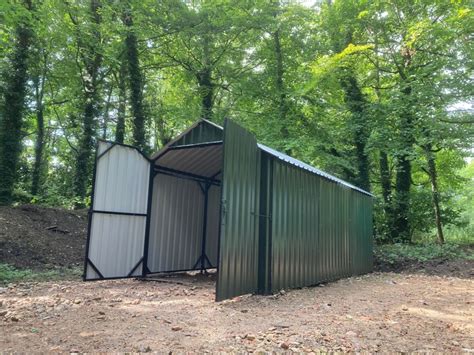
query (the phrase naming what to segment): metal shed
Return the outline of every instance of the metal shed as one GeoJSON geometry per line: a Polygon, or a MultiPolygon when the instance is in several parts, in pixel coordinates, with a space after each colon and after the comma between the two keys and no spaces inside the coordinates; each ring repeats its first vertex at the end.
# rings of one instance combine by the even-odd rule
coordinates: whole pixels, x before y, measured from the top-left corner
{"type": "Polygon", "coordinates": [[[256,142],[254,136],[231,120],[226,120],[223,128],[205,120],[200,120],[158,152],[148,157],[135,147],[100,140],[97,150],[84,270],[84,280],[98,280],[131,277],[145,277],[151,274],[217,268],[216,301],[248,293],[268,294],[282,289],[308,286],[344,277],[370,272],[372,267],[372,195],[365,191],[320,170],[256,142]]]}

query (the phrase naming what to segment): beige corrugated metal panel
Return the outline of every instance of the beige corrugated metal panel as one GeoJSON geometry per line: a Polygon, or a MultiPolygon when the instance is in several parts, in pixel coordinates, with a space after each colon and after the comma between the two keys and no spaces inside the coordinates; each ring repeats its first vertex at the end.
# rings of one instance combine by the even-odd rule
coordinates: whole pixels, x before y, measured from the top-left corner
{"type": "Polygon", "coordinates": [[[217,173],[221,170],[222,160],[222,144],[217,145],[213,145],[205,147],[201,147],[182,149],[171,149],[156,161],[156,165],[174,169],[202,176],[210,177],[217,173]]]}
{"type": "MultiPolygon", "coordinates": [[[[91,231],[91,238],[89,244],[89,258],[94,264],[105,278],[122,277],[128,276],[129,273],[142,257],[144,248],[144,240],[146,220],[145,217],[136,216],[101,214],[96,213],[93,217],[91,231]]],[[[92,278],[97,278],[99,277],[89,265],[88,267],[88,275],[92,278]]],[[[141,275],[141,268],[139,266],[131,276],[135,276],[141,275]]]]}
{"type": "Polygon", "coordinates": [[[150,225],[150,232],[148,262],[148,266],[151,272],[160,272],[184,270],[191,270],[201,254],[204,210],[204,197],[202,191],[197,182],[191,180],[174,177],[162,174],[155,176],[152,205],[152,213],[150,225]]]}
{"type": "Polygon", "coordinates": [[[97,155],[100,155],[106,150],[113,145],[113,143],[106,141],[99,141],[99,143],[97,149],[97,155]]]}
{"type": "MultiPolygon", "coordinates": [[[[97,164],[94,197],[93,205],[95,210],[119,212],[124,212],[141,213],[146,214],[147,210],[148,184],[149,178],[149,163],[137,150],[124,146],[116,145],[103,156],[99,160],[97,164]]],[[[101,141],[99,148],[103,145],[101,141]]]]}
{"type": "Polygon", "coordinates": [[[212,266],[217,267],[218,249],[219,226],[220,220],[220,208],[221,188],[218,186],[212,186],[209,191],[208,204],[207,228],[206,241],[206,254],[211,262],[212,266]]]}
{"type": "Polygon", "coordinates": [[[158,173],[154,180],[149,242],[148,265],[151,272],[160,272],[191,269],[200,255],[201,249],[203,206],[203,198],[201,190],[197,182],[158,173]]]}
{"type": "MultiPolygon", "coordinates": [[[[114,214],[124,212],[129,213],[146,214],[147,207],[150,167],[150,162],[134,148],[99,141],[95,180],[92,216],[87,254],[88,258],[97,268],[104,278],[127,277],[143,256],[146,217],[114,214]],[[107,212],[100,213],[96,211],[107,212]]],[[[100,277],[87,262],[86,279],[94,279],[100,277]]],[[[141,273],[142,268],[138,267],[132,275],[137,275],[141,273]]]]}

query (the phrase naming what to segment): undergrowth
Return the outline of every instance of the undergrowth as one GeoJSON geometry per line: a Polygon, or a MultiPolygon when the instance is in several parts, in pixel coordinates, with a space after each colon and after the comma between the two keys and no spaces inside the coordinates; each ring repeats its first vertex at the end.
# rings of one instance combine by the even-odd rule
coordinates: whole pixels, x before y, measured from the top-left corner
{"type": "Polygon", "coordinates": [[[74,268],[70,268],[56,269],[44,271],[37,271],[29,269],[18,269],[13,266],[8,264],[0,263],[0,284],[5,285],[9,283],[21,282],[30,281],[48,281],[61,280],[78,279],[82,274],[82,269],[78,267],[74,268]]]}
{"type": "Polygon", "coordinates": [[[423,262],[431,260],[453,260],[457,259],[474,260],[474,245],[462,243],[447,243],[443,245],[430,243],[432,244],[392,244],[378,245],[374,247],[374,256],[379,261],[393,265],[404,261],[423,262]]]}

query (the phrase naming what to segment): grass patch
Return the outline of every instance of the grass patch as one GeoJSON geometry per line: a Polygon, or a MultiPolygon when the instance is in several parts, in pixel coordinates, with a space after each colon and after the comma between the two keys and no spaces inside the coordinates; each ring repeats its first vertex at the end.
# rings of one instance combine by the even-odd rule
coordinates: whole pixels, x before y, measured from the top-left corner
{"type": "Polygon", "coordinates": [[[474,260],[474,246],[463,243],[448,243],[443,245],[435,244],[417,244],[413,245],[409,244],[394,244],[376,245],[374,248],[374,257],[381,262],[393,265],[408,261],[417,262],[425,262],[431,260],[453,260],[457,259],[470,260],[474,260]]]}
{"type": "Polygon", "coordinates": [[[73,268],[55,269],[44,271],[37,271],[29,269],[18,269],[13,266],[8,264],[0,263],[0,285],[5,285],[11,283],[31,281],[44,281],[67,280],[71,280],[80,278],[82,274],[82,268],[73,268]]]}

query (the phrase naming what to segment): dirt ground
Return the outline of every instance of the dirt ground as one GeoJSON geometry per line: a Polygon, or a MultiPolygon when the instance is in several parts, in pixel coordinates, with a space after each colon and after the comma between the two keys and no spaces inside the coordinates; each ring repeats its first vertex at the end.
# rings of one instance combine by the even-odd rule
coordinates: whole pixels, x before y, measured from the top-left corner
{"type": "Polygon", "coordinates": [[[284,292],[274,296],[243,296],[233,300],[219,303],[214,303],[214,281],[212,277],[198,276],[182,276],[165,282],[128,280],[93,282],[65,281],[57,283],[24,283],[0,289],[0,352],[34,352],[159,351],[193,351],[197,352],[214,351],[333,351],[450,351],[474,351],[474,280],[461,278],[387,273],[375,273],[365,276],[342,280],[322,286],[284,292]]]}
{"type": "Polygon", "coordinates": [[[33,205],[25,205],[17,207],[6,207],[0,206],[0,262],[10,264],[18,268],[27,268],[35,270],[44,270],[61,267],[76,267],[83,264],[87,224],[87,214],[85,210],[77,211],[70,211],[62,209],[47,208],[33,205]]]}

